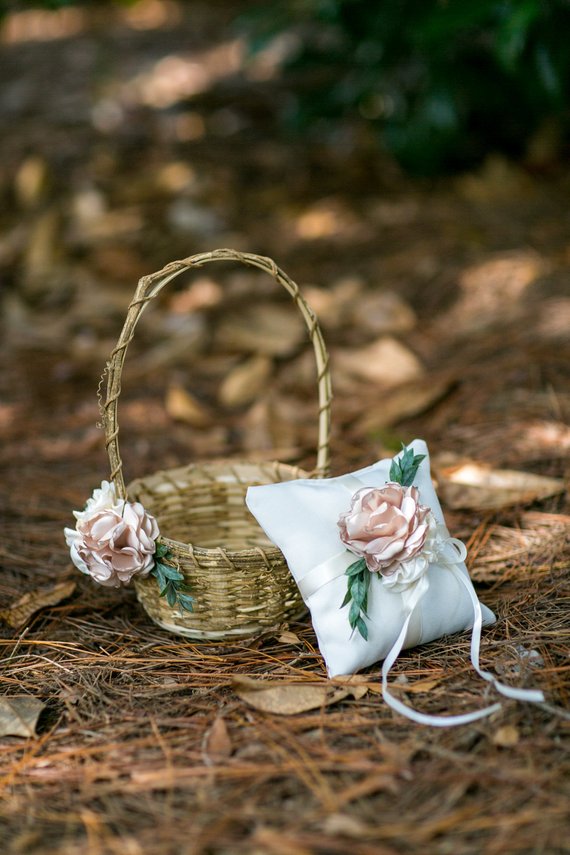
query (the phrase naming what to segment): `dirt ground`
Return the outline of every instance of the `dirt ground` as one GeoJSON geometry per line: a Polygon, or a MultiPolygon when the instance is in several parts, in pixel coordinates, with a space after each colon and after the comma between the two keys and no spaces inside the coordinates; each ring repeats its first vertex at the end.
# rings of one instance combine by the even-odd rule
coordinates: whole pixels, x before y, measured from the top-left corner
{"type": "MultiPolygon", "coordinates": [[[[467,542],[478,595],[498,614],[497,624],[483,632],[482,663],[513,685],[543,688],[548,702],[540,707],[506,701],[498,714],[469,726],[438,730],[419,726],[392,713],[380,698],[378,665],[366,670],[355,694],[308,712],[279,716],[257,710],[236,694],[235,676],[272,679],[285,686],[329,684],[308,617],[239,643],[200,643],[170,635],[150,622],[131,590],[100,590],[71,566],[61,530],[108,472],[96,392],[138,278],[177,258],[223,245],[271,256],[296,280],[319,315],[331,356],[333,389],[332,474],[373,462],[418,435],[425,438],[440,465],[444,499],[445,463],[461,458],[563,480],[570,469],[570,288],[570,172],[560,163],[529,171],[492,153],[476,173],[414,183],[384,156],[362,128],[342,124],[333,136],[318,128],[307,139],[289,138],[277,122],[278,107],[295,97],[295,83],[279,76],[275,50],[248,61],[234,23],[248,2],[188,3],[144,1],[127,10],[10,15],[0,37],[0,297],[1,325],[0,422],[1,694],[34,696],[44,704],[34,737],[0,735],[0,847],[3,852],[45,855],[225,855],[549,853],[569,852],[569,509],[566,493],[497,508],[445,506],[450,531],[467,542]],[[68,582],[67,595],[18,622],[8,606],[68,582]]],[[[128,478],[198,459],[235,456],[314,465],[317,409],[313,361],[293,307],[262,274],[224,265],[189,276],[149,308],[129,352],[120,409],[123,457],[128,478]]],[[[459,712],[496,699],[469,667],[469,632],[402,653],[393,675],[402,696],[425,712],[459,712]]]]}

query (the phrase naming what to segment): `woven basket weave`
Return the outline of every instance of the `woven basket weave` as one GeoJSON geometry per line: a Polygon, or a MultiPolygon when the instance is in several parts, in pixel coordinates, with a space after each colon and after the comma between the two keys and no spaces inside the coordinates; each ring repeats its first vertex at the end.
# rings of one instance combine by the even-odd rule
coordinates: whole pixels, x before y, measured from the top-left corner
{"type": "Polygon", "coordinates": [[[163,628],[188,637],[218,639],[234,636],[251,636],[302,613],[304,605],[281,552],[266,537],[246,507],[244,499],[248,486],[272,483],[302,477],[323,477],[328,474],[331,394],[328,356],[316,317],[300,293],[298,286],[269,258],[227,249],[220,249],[173,262],[158,272],[142,278],[130,305],[122,332],[108,364],[107,391],[103,412],[107,448],[113,481],[119,497],[141,502],[157,519],[163,541],[169,549],[192,592],[194,612],[172,608],[160,595],[155,578],[134,579],[137,596],[150,617],[163,628]],[[158,472],[125,485],[119,446],[118,402],[120,395],[123,364],[139,318],[146,306],[167,283],[182,273],[215,261],[236,261],[266,272],[291,295],[305,322],[315,352],[319,406],[317,460],[315,469],[312,473],[278,462],[260,463],[227,460],[200,463],[158,472]]]}

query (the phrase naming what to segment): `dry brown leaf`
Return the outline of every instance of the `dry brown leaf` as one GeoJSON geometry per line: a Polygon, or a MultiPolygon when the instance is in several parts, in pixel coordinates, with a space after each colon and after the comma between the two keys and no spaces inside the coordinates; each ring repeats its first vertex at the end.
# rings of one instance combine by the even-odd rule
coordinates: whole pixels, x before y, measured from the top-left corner
{"type": "Polygon", "coordinates": [[[25,291],[31,294],[36,293],[41,293],[49,287],[46,283],[46,270],[53,268],[57,260],[60,249],[58,234],[60,227],[60,214],[55,208],[51,208],[39,215],[30,232],[23,262],[23,269],[21,281],[25,291]]]}
{"type": "Polygon", "coordinates": [[[389,336],[384,336],[366,347],[350,350],[337,350],[334,356],[335,371],[340,371],[364,380],[375,383],[386,388],[393,387],[416,379],[424,374],[424,369],[416,355],[408,348],[395,339],[389,336]]]}
{"type": "Polygon", "coordinates": [[[518,729],[512,725],[506,725],[499,728],[492,736],[492,742],[496,745],[502,747],[512,747],[518,744],[520,737],[518,729]]]}
{"type": "Polygon", "coordinates": [[[217,344],[226,350],[231,349],[270,356],[286,356],[295,350],[305,337],[304,327],[301,318],[290,305],[260,304],[249,307],[238,315],[229,315],[222,320],[217,331],[217,344]]]}
{"type": "Polygon", "coordinates": [[[347,814],[335,813],[327,816],[322,824],[323,831],[328,835],[335,837],[340,835],[351,838],[358,839],[364,838],[370,833],[370,829],[360,820],[347,814]]]}
{"type": "Polygon", "coordinates": [[[415,314],[409,305],[395,291],[374,291],[364,295],[352,304],[352,315],[351,319],[358,329],[367,331],[375,335],[406,333],[413,329],[417,322],[415,314]]]}
{"type": "Polygon", "coordinates": [[[0,610],[0,619],[13,628],[18,629],[25,625],[33,614],[44,608],[58,604],[74,592],[77,584],[73,581],[65,581],[48,588],[26,593],[8,608],[0,610]]]}
{"type": "Polygon", "coordinates": [[[34,737],[38,718],[45,705],[42,701],[28,695],[0,696],[0,737],[10,736],[34,737]]]}
{"type": "Polygon", "coordinates": [[[272,372],[272,360],[265,356],[255,356],[233,369],[226,377],[219,390],[218,398],[221,404],[228,407],[237,407],[250,403],[255,400],[266,387],[272,372]]]}
{"type": "Polygon", "coordinates": [[[28,209],[36,207],[44,195],[48,183],[49,175],[49,170],[46,161],[41,157],[37,155],[31,155],[26,157],[16,172],[14,180],[14,194],[19,205],[23,208],[28,209]]]}
{"type": "Polygon", "coordinates": [[[279,642],[287,644],[298,644],[302,643],[300,638],[294,633],[290,631],[286,630],[281,633],[278,638],[279,642]]]}
{"type": "Polygon", "coordinates": [[[441,498],[451,508],[490,510],[525,504],[563,492],[565,488],[564,481],[515,470],[495,469],[473,461],[466,461],[457,466],[436,468],[437,479],[441,498]]]}
{"type": "Polygon", "coordinates": [[[342,688],[332,689],[325,684],[287,683],[262,681],[240,676],[234,679],[234,690],[239,697],[255,708],[262,711],[282,715],[292,715],[335,703],[347,697],[352,691],[342,688]]]}
{"type": "Polygon", "coordinates": [[[343,687],[356,701],[365,696],[370,691],[381,691],[380,684],[376,685],[370,682],[370,677],[359,674],[353,674],[351,675],[339,676],[332,678],[331,682],[343,687]]]}
{"type": "Polygon", "coordinates": [[[403,687],[407,693],[426,693],[434,689],[442,681],[439,679],[433,679],[429,678],[426,679],[407,684],[403,687]]]}
{"type": "Polygon", "coordinates": [[[331,287],[325,288],[307,285],[303,287],[304,296],[318,318],[322,327],[337,328],[351,320],[350,311],[351,307],[359,302],[364,286],[364,282],[360,277],[352,275],[343,277],[335,281],[331,287]]]}
{"type": "Polygon", "coordinates": [[[209,758],[213,760],[226,758],[230,757],[233,751],[233,746],[229,734],[225,720],[221,717],[216,718],[212,726],[207,735],[205,746],[205,751],[209,758]]]}
{"type": "Polygon", "coordinates": [[[177,314],[184,314],[197,311],[217,305],[223,300],[223,291],[220,285],[213,279],[207,276],[203,276],[196,279],[193,284],[183,291],[175,293],[169,297],[169,306],[171,311],[177,314]]]}
{"type": "Polygon", "coordinates": [[[449,390],[452,383],[451,379],[444,379],[428,382],[424,379],[413,381],[393,390],[371,407],[367,407],[363,416],[358,423],[358,429],[365,432],[388,427],[406,418],[421,414],[444,397],[449,390]]]}
{"type": "Polygon", "coordinates": [[[243,436],[243,446],[248,454],[248,458],[255,459],[260,453],[273,459],[287,460],[292,458],[299,457],[299,429],[294,421],[293,411],[298,417],[303,411],[301,402],[297,402],[296,411],[292,400],[282,397],[276,397],[270,396],[257,401],[240,417],[239,426],[243,436]]]}
{"type": "Polygon", "coordinates": [[[192,395],[180,385],[172,384],[167,391],[165,401],[165,407],[169,416],[173,419],[184,422],[196,428],[203,428],[211,424],[212,420],[211,416],[207,409],[192,395]]]}

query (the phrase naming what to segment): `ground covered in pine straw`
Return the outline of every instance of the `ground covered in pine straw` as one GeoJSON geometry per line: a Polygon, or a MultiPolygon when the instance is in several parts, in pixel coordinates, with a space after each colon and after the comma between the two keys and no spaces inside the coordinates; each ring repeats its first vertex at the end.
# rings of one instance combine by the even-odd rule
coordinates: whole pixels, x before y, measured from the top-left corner
{"type": "MultiPolygon", "coordinates": [[[[426,184],[407,180],[354,128],[310,144],[284,139],[273,118],[274,99],[287,94],[288,82],[247,68],[230,24],[245,3],[145,3],[105,20],[59,13],[56,51],[27,20],[12,18],[2,46],[7,75],[0,107],[2,329],[0,391],[0,700],[25,694],[44,706],[29,736],[0,735],[0,851],[16,855],[329,855],[560,853],[569,851],[569,614],[570,506],[565,492],[535,501],[522,494],[494,509],[504,478],[483,498],[456,503],[446,491],[446,472],[465,457],[489,466],[564,480],[570,468],[568,173],[553,165],[535,173],[493,157],[475,173],[426,184]],[[137,278],[178,257],[220,245],[271,255],[300,285],[319,314],[333,359],[333,475],[371,462],[418,435],[430,442],[451,533],[467,542],[477,592],[499,617],[483,634],[482,663],[510,685],[543,688],[547,703],[528,706],[505,700],[499,714],[453,730],[421,727],[392,713],[379,695],[379,665],[348,682],[328,682],[308,617],[240,643],[200,643],[166,634],[147,618],[131,590],[99,590],[71,566],[61,530],[108,472],[96,396],[98,380],[118,334],[137,278]],[[253,679],[275,682],[280,714],[258,710],[247,693],[253,679]],[[308,685],[323,701],[311,711],[295,711],[308,685]]],[[[316,398],[312,361],[287,301],[264,276],[223,268],[184,282],[149,311],[129,353],[120,410],[123,457],[128,478],[197,459],[244,456],[314,465],[316,398]]],[[[393,673],[394,691],[424,712],[457,713],[497,700],[469,664],[470,634],[462,634],[402,653],[393,673]]]]}

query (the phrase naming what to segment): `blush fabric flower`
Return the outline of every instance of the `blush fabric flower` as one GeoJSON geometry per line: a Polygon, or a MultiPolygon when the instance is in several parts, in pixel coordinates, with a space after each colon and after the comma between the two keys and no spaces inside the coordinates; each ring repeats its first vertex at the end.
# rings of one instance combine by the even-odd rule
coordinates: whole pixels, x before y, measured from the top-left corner
{"type": "Polygon", "coordinates": [[[85,507],[82,511],[73,511],[74,518],[79,521],[83,521],[94,515],[97,511],[115,508],[121,511],[124,502],[118,499],[114,483],[103,480],[100,488],[94,489],[92,495],[87,501],[85,507]]]}
{"type": "Polygon", "coordinates": [[[394,590],[400,590],[416,581],[426,571],[430,557],[432,542],[437,530],[437,524],[430,508],[419,503],[419,490],[415,487],[405,487],[396,483],[389,483],[383,488],[364,488],[356,492],[352,498],[350,510],[340,516],[338,523],[341,539],[350,551],[364,559],[369,571],[382,574],[386,585],[394,590]]]}
{"type": "Polygon", "coordinates": [[[118,500],[113,485],[103,481],[101,489],[95,490],[84,511],[74,513],[77,520],[75,529],[66,528],[64,532],[73,563],[82,572],[90,576],[101,585],[109,587],[118,587],[129,584],[134,575],[147,576],[155,565],[156,540],[159,535],[158,525],[154,517],[146,512],[142,504],[118,500]]]}

